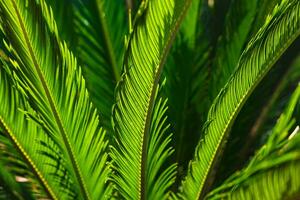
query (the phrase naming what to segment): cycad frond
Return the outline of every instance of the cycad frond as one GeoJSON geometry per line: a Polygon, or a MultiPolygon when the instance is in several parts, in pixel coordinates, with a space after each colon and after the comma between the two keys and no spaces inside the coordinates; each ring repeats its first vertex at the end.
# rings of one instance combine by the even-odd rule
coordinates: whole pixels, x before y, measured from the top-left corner
{"type": "Polygon", "coordinates": [[[215,58],[212,64],[212,76],[211,85],[209,89],[212,100],[216,97],[222,88],[225,84],[237,65],[239,57],[240,56],[247,41],[250,32],[252,27],[252,23],[257,9],[258,1],[256,0],[234,0],[231,4],[230,8],[227,14],[225,22],[226,25],[218,41],[217,46],[215,58]]]}
{"type": "Polygon", "coordinates": [[[241,171],[234,174],[225,181],[222,185],[211,192],[207,197],[209,199],[222,199],[226,198],[235,199],[277,199],[290,198],[294,195],[300,193],[300,180],[299,176],[300,168],[300,155],[299,151],[300,143],[299,126],[295,126],[295,119],[291,118],[297,104],[299,104],[300,90],[300,84],[292,96],[290,102],[285,111],[280,117],[277,123],[267,141],[263,146],[251,160],[247,167],[241,171]]]}
{"type": "Polygon", "coordinates": [[[262,143],[265,139],[266,135],[274,125],[290,95],[300,79],[300,64],[290,64],[294,59],[293,52],[298,52],[292,47],[296,47],[298,42],[296,41],[292,45],[278,61],[270,71],[263,79],[255,89],[239,113],[231,129],[222,158],[215,177],[214,185],[217,185],[221,183],[236,170],[241,168],[249,158],[262,143]]]}
{"type": "Polygon", "coordinates": [[[18,87],[22,88],[32,107],[37,113],[35,118],[43,127],[51,138],[63,153],[63,157],[67,167],[71,181],[75,183],[73,188],[78,198],[93,199],[99,199],[108,198],[109,192],[105,183],[109,170],[105,163],[107,156],[104,152],[107,144],[104,139],[105,135],[103,130],[99,126],[98,118],[96,110],[90,102],[88,93],[85,87],[85,82],[81,74],[81,70],[77,65],[76,60],[64,44],[60,42],[57,33],[56,25],[51,12],[43,0],[39,1],[31,0],[27,1],[19,0],[0,0],[1,18],[2,21],[1,26],[6,38],[6,48],[12,54],[10,62],[14,67],[16,79],[18,83],[18,87]]]}
{"type": "MultiPolygon", "coordinates": [[[[150,169],[147,165],[149,159],[148,148],[158,141],[150,141],[156,139],[151,136],[151,120],[153,113],[156,93],[163,65],[172,42],[184,15],[190,4],[190,0],[168,0],[164,1],[158,0],[149,0],[146,9],[141,11],[140,15],[135,24],[136,26],[132,36],[131,36],[129,45],[125,60],[124,73],[117,88],[116,99],[117,103],[113,111],[114,128],[117,133],[117,149],[113,151],[113,155],[116,171],[114,179],[121,194],[124,198],[135,199],[142,199],[149,198],[150,191],[146,191],[148,185],[155,185],[152,181],[147,179],[147,169],[150,169]]],[[[158,147],[154,151],[159,149],[158,147]]]]}
{"type": "MultiPolygon", "coordinates": [[[[20,93],[14,88],[12,79],[10,77],[4,67],[7,67],[5,61],[1,60],[0,71],[0,126],[5,137],[1,136],[1,145],[3,145],[0,150],[2,157],[1,161],[6,165],[11,165],[11,169],[16,164],[11,164],[12,158],[4,156],[5,152],[18,152],[24,160],[27,165],[45,190],[51,199],[58,199],[58,196],[64,197],[62,190],[59,189],[55,183],[54,178],[49,175],[59,169],[50,165],[55,163],[48,156],[38,153],[44,149],[40,144],[40,141],[47,141],[47,138],[41,129],[37,127],[33,121],[29,121],[25,119],[25,115],[19,110],[28,110],[28,105],[20,93]],[[58,189],[55,191],[52,189],[54,188],[58,189]],[[12,151],[12,147],[16,150],[12,151]]],[[[59,167],[63,167],[61,164],[59,167]]]]}
{"type": "Polygon", "coordinates": [[[114,100],[114,90],[117,82],[119,81],[124,52],[124,40],[127,28],[125,1],[121,0],[114,1],[100,0],[62,0],[58,2],[54,0],[45,0],[53,7],[58,27],[59,36],[66,40],[68,45],[74,53],[82,67],[84,77],[87,83],[87,88],[90,93],[92,101],[102,116],[100,123],[102,125],[111,132],[111,111],[114,100]]]}
{"type": "Polygon", "coordinates": [[[293,156],[294,161],[287,162],[279,165],[273,168],[268,169],[258,173],[248,178],[249,179],[232,188],[232,190],[227,192],[210,197],[206,198],[208,199],[217,200],[215,199],[250,200],[258,200],[262,199],[267,200],[295,199],[299,199],[300,188],[300,181],[299,177],[300,169],[300,160],[299,155],[294,157],[293,156]]]}
{"type": "Polygon", "coordinates": [[[275,8],[272,17],[268,18],[264,26],[250,42],[241,57],[236,70],[218,96],[212,106],[208,115],[207,124],[204,129],[205,136],[199,143],[195,153],[195,158],[190,164],[190,169],[186,179],[183,184],[182,197],[188,199],[197,199],[202,198],[205,192],[204,186],[213,169],[217,156],[219,156],[223,145],[230,128],[234,120],[242,106],[255,87],[265,75],[290,44],[297,38],[300,33],[300,2],[296,0],[292,1],[283,1],[280,6],[275,8]]]}

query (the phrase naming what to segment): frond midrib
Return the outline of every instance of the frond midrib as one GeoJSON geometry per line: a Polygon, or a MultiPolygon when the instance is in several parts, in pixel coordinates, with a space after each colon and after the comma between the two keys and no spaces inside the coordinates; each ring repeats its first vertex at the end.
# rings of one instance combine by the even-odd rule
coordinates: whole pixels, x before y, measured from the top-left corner
{"type": "Polygon", "coordinates": [[[54,101],[41,69],[39,65],[30,42],[29,37],[24,24],[18,8],[17,4],[15,0],[11,0],[12,3],[15,11],[17,15],[20,26],[28,49],[35,68],[38,74],[38,78],[39,78],[45,93],[51,109],[53,115],[56,123],[57,124],[65,145],[67,151],[77,178],[77,181],[83,194],[86,199],[90,199],[90,196],[85,184],[75,156],[73,150],[66,132],[63,125],[60,117],[58,113],[57,108],[54,101]]]}
{"type": "Polygon", "coordinates": [[[112,41],[110,37],[108,31],[108,27],[105,18],[105,14],[101,6],[102,6],[100,1],[98,0],[96,2],[97,6],[99,21],[100,21],[101,29],[103,32],[104,39],[105,45],[107,48],[108,53],[112,71],[113,72],[113,76],[115,80],[115,84],[116,83],[120,80],[120,73],[119,73],[117,64],[116,57],[112,44],[112,41]]]}
{"type": "Polygon", "coordinates": [[[162,73],[163,67],[170,49],[173,41],[174,41],[176,34],[185,15],[192,1],[191,0],[187,0],[183,9],[182,9],[181,13],[175,22],[174,28],[169,31],[167,41],[161,55],[159,64],[155,73],[155,77],[151,86],[150,94],[149,99],[147,106],[147,110],[145,114],[145,123],[142,136],[143,136],[142,140],[141,165],[141,170],[140,172],[141,176],[139,189],[140,193],[140,195],[139,199],[143,200],[146,199],[146,171],[147,155],[147,151],[148,141],[151,123],[152,114],[155,101],[155,95],[157,90],[157,86],[159,83],[160,77],[162,73]]]}
{"type": "Polygon", "coordinates": [[[42,174],[36,166],[21,144],[12,132],[12,131],[5,122],[1,115],[0,117],[0,128],[1,126],[4,130],[4,133],[8,136],[10,140],[13,144],[19,153],[26,162],[30,167],[32,171],[36,176],[36,177],[39,181],[44,189],[51,199],[55,200],[59,200],[58,199],[46,180],[42,174]]]}
{"type": "Polygon", "coordinates": [[[283,47],[279,49],[277,54],[268,61],[265,63],[268,63],[263,71],[258,76],[254,82],[256,83],[244,94],[244,95],[240,100],[235,109],[232,113],[225,127],[222,132],[222,137],[220,138],[216,147],[213,155],[210,160],[208,168],[207,168],[205,173],[206,175],[202,181],[201,180],[200,188],[197,195],[197,199],[200,200],[202,194],[203,188],[211,170],[212,170],[212,165],[218,153],[220,148],[219,147],[221,146],[225,139],[223,136],[229,131],[229,127],[233,124],[234,120],[242,106],[247,98],[252,92],[263,78],[266,73],[270,70],[270,67],[274,65],[281,56],[286,50],[300,34],[300,28],[297,33],[296,31],[294,35],[294,36],[288,39],[284,45],[283,43],[283,47]]]}

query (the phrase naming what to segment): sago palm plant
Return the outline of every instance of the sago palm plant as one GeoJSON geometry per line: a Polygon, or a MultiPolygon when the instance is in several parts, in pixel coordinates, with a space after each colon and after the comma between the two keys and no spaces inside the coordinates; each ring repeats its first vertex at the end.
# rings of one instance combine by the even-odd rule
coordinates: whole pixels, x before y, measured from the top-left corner
{"type": "Polygon", "coordinates": [[[300,197],[300,107],[300,62],[298,37],[300,33],[300,0],[60,0],[0,0],[0,199],[98,199],[139,199],[143,200],[182,199],[190,200],[207,199],[296,199],[300,197]]]}

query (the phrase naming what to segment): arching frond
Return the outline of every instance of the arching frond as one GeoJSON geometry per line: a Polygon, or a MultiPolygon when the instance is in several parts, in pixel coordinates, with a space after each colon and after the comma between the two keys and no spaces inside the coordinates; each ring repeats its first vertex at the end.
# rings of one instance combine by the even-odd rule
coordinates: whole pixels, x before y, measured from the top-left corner
{"type": "Polygon", "coordinates": [[[186,199],[196,199],[203,198],[205,191],[204,186],[213,169],[216,159],[220,154],[223,145],[230,128],[234,120],[242,106],[255,87],[270,69],[287,47],[297,38],[300,33],[300,2],[296,0],[292,1],[283,1],[280,6],[276,7],[271,17],[268,18],[265,24],[250,42],[241,57],[236,70],[216,99],[209,112],[208,117],[207,124],[204,129],[205,134],[204,139],[200,141],[196,150],[194,159],[190,164],[190,169],[186,179],[183,184],[181,196],[186,199]]]}
{"type": "MultiPolygon", "coordinates": [[[[116,91],[116,105],[113,111],[114,128],[117,133],[117,147],[113,150],[112,155],[116,172],[113,178],[122,197],[130,199],[145,199],[156,190],[147,191],[148,186],[154,185],[158,177],[153,180],[148,177],[147,173],[150,166],[148,166],[151,146],[160,140],[151,134],[151,125],[155,124],[152,117],[155,112],[155,98],[161,73],[167,54],[184,15],[190,4],[190,0],[168,0],[164,1],[158,0],[149,0],[137,19],[133,33],[131,36],[127,53],[125,59],[124,74],[123,74],[116,91]]],[[[164,142],[153,149],[156,155],[160,155],[157,151],[164,142]]],[[[156,163],[155,169],[159,166],[163,163],[156,163]]],[[[164,187],[157,185],[161,191],[164,187]]],[[[171,174],[166,174],[163,176],[168,176],[171,174]]]]}
{"type": "Polygon", "coordinates": [[[74,53],[82,67],[83,75],[86,80],[87,86],[93,103],[98,108],[101,115],[101,119],[100,124],[104,126],[111,133],[111,112],[114,101],[114,91],[116,84],[120,79],[121,69],[123,63],[124,51],[124,43],[125,35],[128,31],[126,17],[126,4],[124,0],[109,1],[105,0],[63,0],[58,2],[55,0],[46,0],[53,8],[58,26],[59,35],[63,38],[74,53]]]}
{"type": "Polygon", "coordinates": [[[230,134],[228,138],[224,152],[214,179],[214,184],[215,186],[220,184],[236,170],[241,168],[254,153],[257,148],[262,144],[266,137],[266,133],[268,133],[273,126],[280,114],[284,110],[283,106],[286,105],[288,99],[297,85],[300,78],[300,65],[290,63],[296,60],[294,60],[293,52],[296,52],[298,38],[286,51],[270,71],[257,86],[239,113],[230,131],[230,134]]]}
{"type": "Polygon", "coordinates": [[[276,125],[273,129],[267,141],[251,160],[247,167],[246,167],[241,171],[234,174],[230,177],[220,186],[211,192],[207,197],[209,199],[275,199],[291,198],[295,195],[300,193],[300,180],[299,176],[300,168],[300,155],[299,151],[300,143],[299,126],[295,126],[295,121],[292,117],[296,105],[299,104],[300,90],[300,84],[292,96],[290,102],[285,111],[280,117],[276,125]]]}
{"type": "MultiPolygon", "coordinates": [[[[48,139],[40,128],[32,121],[26,120],[24,113],[20,112],[29,109],[28,105],[21,94],[16,89],[11,78],[6,70],[7,66],[5,61],[1,59],[0,72],[0,126],[4,135],[1,136],[0,149],[3,165],[10,165],[10,170],[17,172],[21,166],[17,167],[14,167],[17,163],[12,164],[13,160],[6,152],[19,153],[21,157],[35,176],[51,199],[58,199],[58,196],[65,198],[63,190],[59,189],[59,185],[55,183],[55,178],[50,175],[57,171],[57,177],[63,176],[60,170],[64,167],[61,165],[53,166],[58,163],[49,158],[49,157],[38,152],[43,151],[43,147],[40,145],[40,141],[47,141],[48,139]]],[[[18,165],[22,161],[18,161],[18,165]]],[[[69,188],[65,187],[67,191],[69,188]]],[[[10,179],[8,183],[9,185],[10,179]]]]}
{"type": "Polygon", "coordinates": [[[216,97],[231,75],[235,69],[237,65],[239,58],[241,54],[249,36],[258,5],[258,0],[233,0],[226,16],[225,24],[224,29],[216,45],[217,47],[214,60],[212,64],[212,70],[211,74],[212,78],[211,83],[209,89],[212,100],[216,97]]]}
{"type": "MultiPolygon", "coordinates": [[[[62,153],[60,156],[63,160],[67,168],[76,198],[95,199],[103,199],[108,197],[110,190],[105,184],[109,171],[106,162],[107,156],[105,152],[106,144],[104,131],[99,126],[99,122],[96,110],[90,102],[88,93],[85,86],[85,81],[74,57],[67,48],[65,44],[61,43],[57,35],[57,28],[52,13],[43,0],[39,1],[31,0],[27,1],[19,0],[0,0],[1,18],[1,26],[6,38],[6,49],[12,54],[10,61],[14,68],[14,75],[18,85],[28,99],[32,107],[37,113],[30,118],[38,121],[62,153]]],[[[42,143],[46,148],[50,148],[49,143],[42,143]]]]}
{"type": "Polygon", "coordinates": [[[294,157],[295,161],[291,161],[263,171],[256,174],[250,177],[244,182],[237,186],[232,188],[232,190],[226,193],[217,195],[206,199],[228,199],[247,200],[264,199],[269,200],[294,199],[298,199],[300,191],[300,179],[299,181],[300,166],[299,155],[298,157],[294,157]]]}

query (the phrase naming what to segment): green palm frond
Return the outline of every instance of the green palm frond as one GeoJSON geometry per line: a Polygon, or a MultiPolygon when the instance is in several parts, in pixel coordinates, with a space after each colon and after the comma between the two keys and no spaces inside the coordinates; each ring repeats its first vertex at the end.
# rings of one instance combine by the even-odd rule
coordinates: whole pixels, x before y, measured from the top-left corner
{"type": "Polygon", "coordinates": [[[297,38],[300,33],[300,2],[296,0],[294,1],[283,1],[280,6],[276,7],[271,17],[268,18],[265,24],[256,35],[249,43],[246,49],[243,53],[238,64],[237,69],[230,78],[226,85],[220,93],[212,106],[208,115],[207,125],[204,129],[205,136],[200,142],[196,150],[194,159],[190,164],[190,169],[186,179],[183,183],[181,196],[186,199],[198,199],[204,196],[205,190],[204,186],[213,170],[216,159],[220,152],[230,128],[234,120],[242,106],[255,87],[270,69],[287,47],[297,38]]]}
{"type": "MultiPolygon", "coordinates": [[[[151,185],[155,184],[151,179],[147,181],[147,170],[151,166],[147,166],[149,158],[148,150],[152,144],[156,143],[155,137],[151,135],[151,128],[153,112],[156,93],[162,69],[164,63],[171,44],[186,11],[191,1],[179,0],[169,0],[165,1],[155,0],[150,0],[145,11],[140,16],[136,21],[134,31],[130,39],[128,50],[125,59],[124,73],[117,88],[116,99],[117,104],[114,108],[113,113],[114,128],[117,134],[117,146],[112,153],[116,173],[113,177],[119,191],[124,198],[135,199],[143,199],[148,198],[152,191],[146,191],[147,185],[151,185]]],[[[155,168],[160,168],[161,163],[156,163],[155,168]]],[[[154,151],[159,150],[157,146],[154,151]]],[[[161,145],[165,145],[164,141],[161,145]]]]}
{"type": "Polygon", "coordinates": [[[296,199],[300,197],[300,102],[299,68],[300,36],[300,0],[65,0],[0,0],[0,199],[53,199],[72,200],[117,199],[150,200],[181,199],[188,200],[211,199],[296,199]]]}
{"type": "Polygon", "coordinates": [[[100,123],[111,133],[111,111],[114,100],[114,91],[116,84],[120,79],[121,69],[123,62],[124,49],[125,46],[124,41],[126,32],[127,34],[126,8],[124,0],[109,1],[105,0],[62,0],[58,2],[54,0],[46,0],[52,7],[55,14],[55,18],[57,22],[59,35],[67,42],[68,46],[74,53],[82,67],[84,77],[87,83],[87,88],[90,93],[92,101],[97,108],[102,117],[100,123]]]}
{"type": "Polygon", "coordinates": [[[252,23],[254,19],[257,8],[258,2],[257,0],[232,0],[231,5],[226,17],[225,23],[226,25],[218,41],[214,60],[212,64],[212,78],[211,85],[209,89],[213,100],[216,97],[234,70],[237,65],[239,57],[240,56],[247,41],[250,32],[252,27],[252,23]]]}
{"type": "Polygon", "coordinates": [[[43,198],[48,197],[42,182],[38,179],[34,173],[34,169],[31,168],[30,165],[25,162],[30,160],[23,159],[21,153],[19,153],[14,144],[5,133],[0,131],[0,159],[1,157],[0,166],[0,199],[24,199],[22,200],[31,199],[43,198]]]}
{"type": "Polygon", "coordinates": [[[249,156],[253,155],[255,151],[265,140],[266,135],[274,125],[291,93],[298,83],[300,76],[300,65],[295,63],[294,64],[295,59],[292,55],[295,51],[293,47],[297,47],[297,40],[293,44],[278,61],[267,75],[263,79],[255,89],[239,113],[231,129],[222,158],[219,165],[214,184],[217,185],[221,183],[236,170],[241,168],[249,158],[249,156]]]}
{"type": "Polygon", "coordinates": [[[300,179],[299,181],[300,166],[299,155],[296,157],[291,157],[296,160],[281,164],[276,167],[265,170],[254,175],[250,177],[246,181],[235,187],[230,191],[226,193],[217,195],[213,197],[206,199],[235,199],[242,200],[247,199],[251,200],[256,199],[275,200],[288,199],[298,199],[300,191],[300,179]]]}
{"type": "Polygon", "coordinates": [[[299,177],[300,167],[300,156],[299,149],[300,145],[299,126],[295,126],[295,119],[291,118],[297,104],[299,104],[300,94],[300,84],[292,96],[290,102],[285,111],[280,117],[276,125],[273,129],[266,143],[251,160],[247,167],[241,171],[234,174],[225,181],[222,185],[211,192],[207,197],[209,199],[222,199],[226,198],[235,199],[277,199],[290,198],[294,195],[300,193],[300,181],[299,177]]]}
{"type": "MultiPolygon", "coordinates": [[[[3,145],[0,150],[3,164],[14,166],[16,163],[12,164],[13,160],[17,161],[18,159],[13,159],[5,152],[19,152],[20,156],[25,159],[24,161],[32,171],[45,190],[52,199],[58,199],[58,196],[64,197],[64,193],[57,186],[53,180],[55,179],[49,175],[58,169],[49,165],[57,163],[47,156],[36,152],[43,151],[43,147],[40,145],[40,141],[47,141],[48,139],[40,128],[38,128],[34,122],[26,120],[25,115],[19,110],[24,110],[28,108],[28,105],[20,93],[14,88],[13,82],[5,68],[7,65],[5,61],[1,60],[0,73],[0,98],[1,102],[0,107],[0,126],[5,137],[1,136],[1,145],[3,145]],[[52,186],[57,188],[56,193],[53,191],[52,186]]],[[[60,164],[59,166],[61,170],[64,167],[60,164]]]]}
{"type": "MultiPolygon", "coordinates": [[[[14,67],[14,75],[18,85],[24,93],[30,103],[36,114],[30,115],[32,119],[38,121],[53,141],[62,155],[58,154],[57,157],[63,157],[68,174],[67,180],[71,183],[73,183],[72,188],[78,198],[92,199],[99,198],[108,198],[110,190],[106,185],[106,179],[110,170],[106,164],[107,154],[104,152],[106,148],[105,135],[104,131],[99,127],[99,122],[96,110],[90,102],[88,93],[85,87],[85,81],[82,77],[81,70],[77,65],[77,61],[67,48],[65,44],[60,42],[57,33],[57,28],[52,13],[43,0],[39,1],[32,0],[28,1],[18,0],[1,0],[0,4],[2,25],[1,26],[6,38],[6,48],[11,54],[10,62],[14,67]]],[[[50,151],[56,151],[50,147],[51,141],[42,144],[50,151]]]]}
{"type": "Polygon", "coordinates": [[[108,129],[111,130],[111,112],[114,101],[114,91],[116,84],[120,79],[121,69],[123,63],[124,47],[124,37],[127,30],[126,11],[125,2],[122,0],[109,1],[97,0],[77,0],[74,4],[76,36],[78,45],[75,51],[78,58],[83,67],[83,74],[87,82],[87,87],[90,92],[92,101],[99,110],[100,114],[103,115],[101,123],[108,129]]]}

